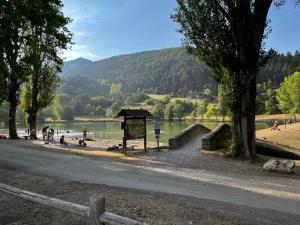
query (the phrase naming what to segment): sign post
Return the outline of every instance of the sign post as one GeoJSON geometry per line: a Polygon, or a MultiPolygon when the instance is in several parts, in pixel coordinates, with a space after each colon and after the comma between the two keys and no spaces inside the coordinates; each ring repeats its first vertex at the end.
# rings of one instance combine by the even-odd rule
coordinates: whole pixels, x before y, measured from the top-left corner
{"type": "Polygon", "coordinates": [[[144,151],[148,150],[147,149],[147,141],[146,136],[147,138],[146,121],[146,117],[148,116],[152,116],[151,113],[146,110],[144,110],[122,109],[117,116],[123,116],[125,121],[121,123],[121,127],[124,131],[123,142],[123,153],[126,154],[127,152],[127,140],[142,139],[144,139],[144,151]]]}
{"type": "Polygon", "coordinates": [[[160,150],[159,147],[160,133],[160,126],[161,125],[157,124],[155,126],[155,138],[157,142],[157,150],[159,151],[160,150]]]}

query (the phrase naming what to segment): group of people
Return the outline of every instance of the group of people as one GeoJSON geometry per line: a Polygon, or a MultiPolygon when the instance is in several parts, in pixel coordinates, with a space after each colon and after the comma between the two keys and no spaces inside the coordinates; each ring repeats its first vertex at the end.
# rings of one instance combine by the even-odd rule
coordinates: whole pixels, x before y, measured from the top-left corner
{"type": "MultiPolygon", "coordinates": [[[[43,141],[47,140],[48,141],[52,141],[54,140],[54,136],[55,132],[53,128],[50,128],[48,132],[47,129],[50,127],[48,126],[47,126],[43,128],[42,131],[43,141]]],[[[58,130],[57,133],[58,135],[58,130]]]]}
{"type": "MultiPolygon", "coordinates": [[[[42,135],[43,141],[47,141],[51,142],[54,141],[55,130],[52,128],[49,129],[49,126],[45,126],[47,127],[42,128],[42,135]]],[[[79,139],[79,143],[78,144],[83,147],[87,147],[87,143],[85,141],[89,140],[87,136],[88,132],[88,130],[89,129],[85,128],[83,130],[83,139],[79,139]]],[[[28,135],[31,141],[32,140],[36,140],[37,138],[37,133],[36,129],[26,129],[25,131],[28,135]]],[[[63,134],[60,138],[60,143],[61,145],[65,145],[69,144],[65,141],[65,137],[63,134]]],[[[69,130],[66,132],[69,133],[69,130]]],[[[57,134],[58,136],[58,132],[57,130],[57,134]]]]}
{"type": "MultiPolygon", "coordinates": [[[[87,128],[84,128],[83,131],[83,139],[79,139],[79,146],[86,147],[87,147],[87,145],[85,141],[88,140],[87,135],[88,131],[87,128]]],[[[65,145],[69,144],[65,141],[65,137],[63,134],[60,139],[60,143],[61,145],[65,145]]],[[[51,130],[50,128],[50,132],[52,136],[49,136],[53,138],[54,134],[54,130],[51,130]]],[[[66,132],[69,133],[69,131],[66,132]]]]}
{"type": "MultiPolygon", "coordinates": [[[[285,130],[287,125],[292,123],[292,119],[290,118],[288,119],[284,119],[282,122],[283,127],[284,125],[284,128],[285,130]]],[[[276,121],[278,120],[274,121],[274,123],[271,129],[271,130],[275,130],[280,131],[281,129],[279,128],[279,124],[280,125],[278,121],[276,121]]]]}

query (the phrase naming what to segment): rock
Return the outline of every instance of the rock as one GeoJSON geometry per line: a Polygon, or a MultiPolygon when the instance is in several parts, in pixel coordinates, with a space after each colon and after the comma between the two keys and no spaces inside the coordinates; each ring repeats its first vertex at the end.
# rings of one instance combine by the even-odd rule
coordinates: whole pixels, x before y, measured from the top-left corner
{"type": "Polygon", "coordinates": [[[276,168],[278,163],[278,160],[270,160],[263,165],[263,169],[267,171],[275,171],[276,168]]]}
{"type": "Polygon", "coordinates": [[[267,171],[274,171],[284,173],[293,173],[294,171],[295,166],[295,162],[292,160],[286,160],[282,161],[280,160],[276,160],[272,159],[274,160],[270,160],[263,165],[263,169],[267,171]]]}

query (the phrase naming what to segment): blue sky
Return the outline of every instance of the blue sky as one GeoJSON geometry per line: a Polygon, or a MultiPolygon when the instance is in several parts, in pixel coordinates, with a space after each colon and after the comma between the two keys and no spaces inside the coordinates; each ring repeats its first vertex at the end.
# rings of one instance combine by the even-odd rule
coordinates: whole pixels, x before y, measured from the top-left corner
{"type": "MultiPolygon", "coordinates": [[[[181,45],[181,34],[176,32],[177,24],[170,19],[170,15],[173,13],[176,6],[176,0],[62,0],[64,5],[63,11],[65,15],[72,18],[73,20],[69,27],[74,34],[74,43],[72,50],[64,51],[63,56],[68,60],[83,57],[93,60],[97,60],[117,55],[164,48],[177,47],[181,45]]],[[[272,32],[266,42],[267,47],[272,47],[279,51],[284,53],[290,51],[300,50],[300,8],[295,7],[292,0],[287,0],[288,4],[280,10],[273,6],[269,14],[271,21],[272,32]]]]}

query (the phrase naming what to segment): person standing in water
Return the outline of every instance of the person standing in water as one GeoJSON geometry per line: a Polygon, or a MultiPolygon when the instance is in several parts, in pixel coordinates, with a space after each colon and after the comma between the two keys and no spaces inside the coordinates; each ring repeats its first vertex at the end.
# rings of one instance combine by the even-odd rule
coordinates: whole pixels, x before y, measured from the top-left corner
{"type": "Polygon", "coordinates": [[[83,131],[83,140],[87,140],[87,132],[88,132],[87,128],[84,128],[83,131]]]}

